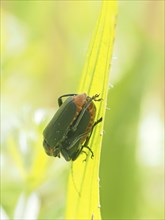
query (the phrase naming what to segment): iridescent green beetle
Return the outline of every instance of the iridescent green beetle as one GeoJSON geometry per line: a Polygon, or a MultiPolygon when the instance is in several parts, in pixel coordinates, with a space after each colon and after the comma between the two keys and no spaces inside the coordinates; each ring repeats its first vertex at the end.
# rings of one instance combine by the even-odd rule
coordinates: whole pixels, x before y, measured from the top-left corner
{"type": "Polygon", "coordinates": [[[94,121],[96,113],[96,107],[93,101],[101,101],[101,99],[97,99],[99,95],[95,94],[93,97],[89,97],[84,93],[82,94],[67,94],[59,97],[58,100],[59,108],[43,132],[44,139],[43,144],[46,152],[49,156],[60,157],[61,154],[64,157],[66,161],[75,161],[82,151],[85,153],[82,148],[87,148],[91,153],[93,158],[93,151],[89,148],[88,143],[92,134],[93,129],[96,125],[102,121],[102,118],[96,121],[94,121]],[[63,102],[62,99],[65,97],[69,97],[63,102]]]}

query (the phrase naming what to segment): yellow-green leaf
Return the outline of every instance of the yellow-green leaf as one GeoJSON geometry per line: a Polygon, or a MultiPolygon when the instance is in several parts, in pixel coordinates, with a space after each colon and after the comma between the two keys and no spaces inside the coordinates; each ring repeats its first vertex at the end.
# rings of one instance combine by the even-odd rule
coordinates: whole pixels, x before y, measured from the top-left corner
{"type": "MultiPolygon", "coordinates": [[[[97,118],[104,117],[106,108],[107,97],[109,77],[110,62],[112,54],[113,45],[114,41],[115,29],[117,13],[117,2],[115,1],[102,1],[102,6],[100,15],[97,24],[96,29],[90,44],[88,51],[87,57],[81,79],[80,84],[79,93],[86,92],[90,97],[96,94],[100,94],[100,97],[104,99],[96,104],[97,110],[97,118]]],[[[95,128],[91,139],[89,145],[94,153],[94,157],[92,160],[90,157],[90,151],[86,162],[83,162],[85,155],[81,154],[77,160],[72,164],[72,171],[69,178],[67,204],[66,219],[101,219],[100,209],[99,188],[99,168],[101,147],[103,128],[103,121],[95,128]]]]}

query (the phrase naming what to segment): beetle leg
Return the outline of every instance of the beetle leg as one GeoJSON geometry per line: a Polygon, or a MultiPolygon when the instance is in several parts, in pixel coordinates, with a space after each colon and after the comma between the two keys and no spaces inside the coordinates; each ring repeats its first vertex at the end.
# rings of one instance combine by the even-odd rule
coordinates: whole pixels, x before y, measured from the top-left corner
{"type": "Polygon", "coordinates": [[[88,149],[91,153],[92,154],[91,157],[92,159],[94,156],[94,154],[92,150],[87,146],[83,145],[79,151],[78,150],[74,156],[72,156],[72,161],[76,160],[77,158],[80,154],[81,152],[82,154],[82,152],[86,154],[86,158],[82,161],[85,162],[86,161],[88,154],[84,151],[82,150],[84,147],[88,149]]]}
{"type": "Polygon", "coordinates": [[[94,101],[102,101],[104,99],[100,98],[98,99],[94,99],[94,101]]]}
{"type": "Polygon", "coordinates": [[[72,156],[72,161],[75,161],[82,151],[82,148],[79,149],[81,150],[79,150],[73,155],[72,156]]]}
{"type": "Polygon", "coordinates": [[[88,154],[84,151],[80,151],[86,155],[86,158],[82,161],[85,162],[86,162],[88,154]]]}
{"type": "Polygon", "coordinates": [[[63,97],[74,96],[78,94],[66,94],[64,95],[63,95],[58,98],[58,102],[59,108],[63,103],[62,99],[63,97]]]}
{"type": "Polygon", "coordinates": [[[85,142],[83,146],[82,145],[82,149],[85,147],[86,148],[90,151],[92,155],[91,156],[92,159],[94,156],[94,154],[92,150],[90,150],[92,149],[87,146],[93,132],[94,127],[99,123],[102,121],[102,117],[96,121],[93,125],[89,136],[87,137],[85,142]]]}
{"type": "MultiPolygon", "coordinates": [[[[83,148],[87,148],[91,153],[92,154],[91,157],[92,158],[94,157],[94,153],[93,152],[90,148],[90,147],[87,146],[88,143],[92,134],[93,130],[96,125],[102,121],[102,117],[94,123],[91,130],[90,134],[86,139],[85,143],[84,144],[80,149],[81,150],[78,150],[74,156],[73,158],[72,156],[72,161],[76,160],[80,153],[82,152],[83,148]]],[[[79,135],[72,143],[69,147],[68,149],[71,149],[76,143],[77,142],[83,137],[86,133],[79,135]]],[[[87,155],[87,154],[85,151],[86,155],[87,155]]]]}
{"type": "Polygon", "coordinates": [[[95,95],[89,99],[85,105],[84,104],[83,108],[78,116],[76,120],[76,122],[71,129],[73,130],[71,131],[76,131],[77,127],[79,124],[85,112],[93,100],[94,100],[100,95],[97,94],[95,95]]]}
{"type": "Polygon", "coordinates": [[[93,132],[94,127],[99,123],[102,122],[102,117],[99,119],[93,124],[90,135],[89,136],[89,140],[93,132]]]}
{"type": "Polygon", "coordinates": [[[102,101],[104,99],[101,98],[97,99],[95,98],[99,97],[100,94],[97,94],[95,95],[93,100],[96,101],[102,101]]]}
{"type": "Polygon", "coordinates": [[[93,132],[94,127],[99,123],[102,121],[102,117],[96,121],[93,125],[91,129],[91,131],[88,137],[87,137],[84,145],[88,145],[88,143],[90,139],[93,132]]]}
{"type": "Polygon", "coordinates": [[[83,148],[87,148],[91,153],[91,158],[95,157],[94,156],[94,155],[93,151],[90,149],[91,148],[85,145],[83,145],[83,148]]]}
{"type": "MultiPolygon", "coordinates": [[[[86,153],[86,155],[88,154],[84,151],[83,150],[83,148],[87,148],[91,153],[92,154],[91,157],[92,158],[94,157],[94,153],[93,152],[90,148],[90,147],[87,146],[88,143],[92,134],[93,130],[96,125],[102,121],[102,117],[94,123],[91,130],[90,134],[86,139],[85,143],[84,144],[80,149],[80,150],[77,151],[74,155],[73,157],[72,155],[72,161],[76,160],[80,153],[82,152],[86,153]]],[[[83,134],[82,134],[75,138],[75,139],[70,145],[67,149],[69,150],[70,149],[85,135],[87,134],[85,133],[83,134]]],[[[85,160],[86,162],[86,159],[85,160]]]]}

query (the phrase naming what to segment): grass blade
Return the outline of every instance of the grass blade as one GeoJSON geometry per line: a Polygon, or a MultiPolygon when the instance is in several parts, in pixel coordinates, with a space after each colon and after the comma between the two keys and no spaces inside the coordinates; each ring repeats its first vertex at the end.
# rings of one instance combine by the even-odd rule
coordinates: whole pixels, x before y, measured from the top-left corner
{"type": "MultiPolygon", "coordinates": [[[[100,103],[96,103],[97,111],[97,118],[104,117],[106,108],[107,93],[108,89],[109,75],[110,62],[112,54],[113,45],[115,32],[115,28],[117,12],[117,1],[102,1],[102,6],[101,11],[96,27],[96,29],[90,44],[82,76],[80,83],[79,93],[86,92],[89,96],[93,96],[95,94],[100,94],[100,97],[104,99],[100,103]]],[[[91,139],[89,145],[94,153],[94,159],[92,160],[89,154],[86,162],[83,162],[84,158],[83,153],[72,165],[72,173],[70,176],[68,186],[68,193],[67,204],[66,219],[101,219],[100,209],[99,188],[99,169],[101,146],[102,138],[101,134],[103,129],[103,123],[100,123],[94,131],[91,139]]]]}

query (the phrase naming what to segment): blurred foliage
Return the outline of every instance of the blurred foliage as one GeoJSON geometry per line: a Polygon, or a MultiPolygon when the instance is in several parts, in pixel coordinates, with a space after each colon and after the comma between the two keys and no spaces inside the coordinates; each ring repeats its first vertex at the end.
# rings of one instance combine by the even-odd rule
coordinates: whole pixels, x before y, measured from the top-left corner
{"type": "MultiPolygon", "coordinates": [[[[65,211],[66,189],[68,173],[70,169],[70,164],[61,159],[47,157],[42,147],[42,131],[45,126],[56,110],[57,106],[56,100],[61,94],[72,93],[77,89],[88,46],[100,10],[100,1],[14,1],[2,0],[1,19],[1,83],[1,122],[2,126],[1,145],[1,208],[2,214],[10,219],[27,218],[31,209],[30,202],[35,208],[35,214],[29,218],[48,219],[63,219],[65,211]]],[[[119,13],[117,29],[117,35],[115,43],[114,58],[112,62],[111,83],[115,86],[109,90],[108,106],[111,110],[107,110],[100,171],[101,187],[101,210],[103,219],[125,218],[129,219],[163,219],[164,191],[163,177],[164,173],[163,166],[163,126],[164,104],[163,98],[164,82],[163,70],[164,66],[164,1],[119,1],[119,13]]]]}
{"type": "MultiPolygon", "coordinates": [[[[105,133],[103,141],[103,146],[101,162],[101,193],[102,215],[103,219],[164,219],[163,212],[164,206],[163,187],[163,105],[162,103],[164,82],[163,69],[164,44],[163,37],[164,28],[163,23],[163,9],[162,11],[163,2],[159,1],[157,3],[152,1],[142,2],[134,1],[128,3],[120,2],[119,7],[119,15],[117,29],[117,35],[115,53],[119,57],[112,66],[119,65],[120,75],[118,79],[115,75],[111,81],[115,88],[109,90],[109,96],[108,105],[112,110],[106,113],[105,126],[105,133]],[[145,118],[152,112],[155,114],[159,123],[160,120],[159,134],[157,142],[154,142],[155,133],[157,133],[157,128],[152,117],[150,118],[148,128],[142,132],[145,139],[148,133],[150,139],[149,150],[143,155],[139,155],[140,143],[139,131],[143,125],[145,118]],[[156,151],[160,152],[160,156],[153,158],[153,146],[156,151]],[[153,164],[156,158],[157,164],[153,164]],[[150,190],[150,195],[146,192],[150,190]],[[150,160],[150,164],[146,163],[150,160]],[[153,159],[146,159],[151,157],[153,159]],[[142,156],[144,156],[144,162],[142,156]]],[[[143,148],[148,148],[144,144],[143,148]]]]}

